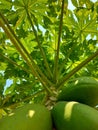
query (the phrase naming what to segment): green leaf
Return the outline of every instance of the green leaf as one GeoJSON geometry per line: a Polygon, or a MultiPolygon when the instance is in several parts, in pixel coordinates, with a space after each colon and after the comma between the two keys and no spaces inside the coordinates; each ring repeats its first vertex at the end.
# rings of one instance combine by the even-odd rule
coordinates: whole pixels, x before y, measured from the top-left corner
{"type": "Polygon", "coordinates": [[[77,0],[71,0],[73,5],[76,7],[78,7],[78,3],[77,0]]]}
{"type": "Polygon", "coordinates": [[[11,0],[0,0],[0,10],[5,10],[3,9],[7,10],[10,10],[12,8],[12,4],[11,0]]]}

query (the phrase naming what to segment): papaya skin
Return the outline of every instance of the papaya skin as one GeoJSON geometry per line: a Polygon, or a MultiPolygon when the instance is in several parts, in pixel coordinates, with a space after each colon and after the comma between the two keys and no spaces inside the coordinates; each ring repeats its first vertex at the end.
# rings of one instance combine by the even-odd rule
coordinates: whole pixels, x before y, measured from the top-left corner
{"type": "Polygon", "coordinates": [[[11,116],[7,116],[1,119],[0,120],[0,130],[52,130],[52,127],[51,114],[49,110],[43,106],[39,104],[26,104],[28,105],[24,105],[23,107],[18,108],[11,113],[11,116]]]}
{"type": "Polygon", "coordinates": [[[73,101],[71,102],[62,101],[62,102],[55,103],[57,104],[53,107],[52,112],[52,116],[53,120],[56,130],[98,130],[98,111],[91,107],[87,105],[86,105],[76,102],[73,101]]]}
{"type": "Polygon", "coordinates": [[[58,96],[58,101],[76,101],[90,106],[95,107],[97,104],[98,106],[98,80],[94,79],[96,78],[90,77],[81,77],[79,78],[78,78],[74,80],[66,86],[64,86],[61,92],[58,96]]]}

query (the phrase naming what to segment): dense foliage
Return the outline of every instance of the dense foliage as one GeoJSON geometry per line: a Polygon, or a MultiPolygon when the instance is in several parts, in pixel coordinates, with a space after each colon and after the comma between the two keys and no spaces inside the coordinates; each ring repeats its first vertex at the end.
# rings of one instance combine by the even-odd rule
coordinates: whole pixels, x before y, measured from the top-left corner
{"type": "Polygon", "coordinates": [[[98,2],[93,2],[90,0],[84,1],[86,0],[68,0],[71,1],[73,6],[70,5],[67,0],[0,0],[0,105],[3,107],[8,106],[22,102],[41,102],[43,103],[51,97],[55,97],[57,93],[70,79],[82,76],[90,76],[98,78],[98,2]]]}

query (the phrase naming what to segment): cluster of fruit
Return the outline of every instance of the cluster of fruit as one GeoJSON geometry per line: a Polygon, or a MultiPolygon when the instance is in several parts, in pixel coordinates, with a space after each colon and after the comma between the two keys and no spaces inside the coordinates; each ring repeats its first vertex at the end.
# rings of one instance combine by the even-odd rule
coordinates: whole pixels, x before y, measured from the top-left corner
{"type": "Polygon", "coordinates": [[[66,87],[64,87],[64,88],[60,94],[59,93],[58,100],[59,102],[55,105],[52,111],[53,120],[56,128],[56,130],[98,130],[98,111],[94,108],[97,104],[98,106],[98,80],[95,79],[91,77],[82,77],[74,80],[66,87]]]}
{"type": "Polygon", "coordinates": [[[82,77],[84,78],[79,78],[74,80],[66,87],[64,87],[64,88],[60,94],[59,94],[57,102],[53,107],[54,108],[50,111],[44,106],[40,104],[28,104],[22,107],[18,108],[10,115],[7,116],[1,119],[0,120],[0,130],[94,130],[98,130],[98,111],[94,108],[98,103],[98,81],[92,78],[82,77]],[[53,128],[54,125],[54,129],[53,128]]]}

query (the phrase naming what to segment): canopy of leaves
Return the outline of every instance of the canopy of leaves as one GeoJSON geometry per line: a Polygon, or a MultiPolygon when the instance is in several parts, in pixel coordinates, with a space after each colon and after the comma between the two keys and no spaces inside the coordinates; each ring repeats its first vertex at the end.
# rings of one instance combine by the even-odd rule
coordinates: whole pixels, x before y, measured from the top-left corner
{"type": "Polygon", "coordinates": [[[0,102],[1,106],[5,106],[10,105],[14,103],[22,102],[26,101],[39,102],[43,101],[46,94],[47,93],[51,95],[53,94],[51,89],[59,90],[66,82],[69,78],[73,78],[83,76],[92,76],[98,78],[98,2],[93,2],[90,0],[70,0],[74,8],[72,11],[72,7],[68,1],[69,0],[0,0],[0,102]],[[10,79],[10,85],[6,82],[10,79]]]}

